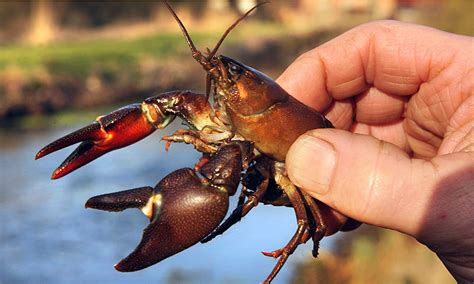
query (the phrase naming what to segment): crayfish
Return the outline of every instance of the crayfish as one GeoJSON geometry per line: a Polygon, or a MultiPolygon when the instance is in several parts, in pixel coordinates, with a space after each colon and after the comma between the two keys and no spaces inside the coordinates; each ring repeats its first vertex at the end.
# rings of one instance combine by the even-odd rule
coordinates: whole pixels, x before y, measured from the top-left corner
{"type": "Polygon", "coordinates": [[[108,152],[131,144],[168,125],[177,117],[185,121],[189,128],[177,130],[174,134],[161,138],[168,143],[179,142],[191,144],[203,154],[193,169],[187,168],[176,170],[162,179],[154,188],[148,186],[92,197],[86,202],[85,207],[109,211],[120,211],[130,208],[139,208],[150,220],[136,249],[114,267],[119,271],[134,271],[146,268],[199,242],[206,242],[221,234],[260,203],[293,207],[297,218],[297,229],[293,236],[283,248],[264,254],[279,259],[265,282],[271,282],[298,245],[307,242],[311,237],[314,243],[313,256],[317,256],[319,241],[325,235],[326,224],[321,211],[321,204],[293,184],[287,176],[284,162],[287,151],[298,136],[311,129],[333,127],[330,121],[317,111],[296,100],[267,75],[226,56],[215,54],[229,32],[252,11],[263,3],[258,4],[246,13],[227,29],[212,51],[208,49],[206,53],[197,50],[185,27],[168,2],[164,2],[181,29],[194,59],[207,71],[207,85],[205,94],[179,90],[160,94],[146,99],[142,103],[128,105],[98,118],[91,124],[59,139],[42,148],[36,155],[37,159],[75,143],[82,142],[52,174],[52,179],[60,178],[108,152]],[[223,223],[229,206],[229,196],[236,194],[239,184],[242,185],[237,207],[223,223]]]}

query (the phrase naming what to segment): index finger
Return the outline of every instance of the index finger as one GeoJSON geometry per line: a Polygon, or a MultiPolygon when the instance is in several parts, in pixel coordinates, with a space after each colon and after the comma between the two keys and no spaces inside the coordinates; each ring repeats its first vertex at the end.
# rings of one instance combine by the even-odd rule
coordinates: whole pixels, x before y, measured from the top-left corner
{"type": "Polygon", "coordinates": [[[342,100],[362,93],[373,87],[388,95],[404,96],[416,93],[421,83],[428,80],[432,66],[432,57],[452,44],[445,37],[449,34],[427,27],[393,21],[378,21],[359,26],[320,46],[304,54],[292,63],[277,80],[280,85],[296,98],[306,104],[320,111],[325,110],[330,104],[333,99],[342,100]]]}

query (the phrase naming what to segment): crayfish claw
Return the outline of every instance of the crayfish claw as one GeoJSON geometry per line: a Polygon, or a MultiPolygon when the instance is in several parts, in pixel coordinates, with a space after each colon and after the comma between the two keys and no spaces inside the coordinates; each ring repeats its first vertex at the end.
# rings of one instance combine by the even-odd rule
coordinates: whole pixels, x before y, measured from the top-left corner
{"type": "Polygon", "coordinates": [[[82,142],[61,164],[53,173],[51,177],[53,179],[57,179],[65,175],[86,164],[107,152],[107,151],[96,146],[95,141],[99,141],[104,139],[107,137],[107,133],[102,128],[101,124],[96,121],[89,125],[73,132],[45,146],[36,154],[35,159],[41,158],[49,154],[79,142],[82,142]]]}
{"type": "Polygon", "coordinates": [[[149,201],[153,196],[153,187],[141,187],[137,188],[128,190],[112,193],[95,196],[91,198],[86,202],[85,207],[90,208],[107,211],[115,212],[122,211],[129,208],[136,208],[141,209],[146,208],[149,201]]]}
{"type": "Polygon", "coordinates": [[[152,107],[145,104],[132,104],[113,111],[107,115],[98,117],[96,121],[89,125],[73,132],[49,144],[43,148],[36,154],[35,158],[38,159],[58,150],[77,143],[82,142],[79,146],[52,174],[52,179],[57,179],[73,171],[110,151],[127,146],[140,140],[152,133],[158,126],[163,127],[172,119],[166,117],[165,121],[158,120],[156,125],[152,122],[148,112],[152,107]]]}
{"type": "Polygon", "coordinates": [[[86,207],[109,211],[121,211],[128,208],[139,208],[150,220],[150,224],[145,228],[141,241],[132,253],[119,262],[115,267],[118,271],[127,272],[143,269],[184,250],[197,243],[215,229],[224,218],[229,204],[227,191],[218,190],[202,180],[192,169],[184,168],[171,173],[161,180],[154,189],[150,187],[143,187],[120,192],[101,195],[93,197],[86,202],[86,207]]]}
{"type": "Polygon", "coordinates": [[[200,242],[204,244],[212,240],[216,237],[222,234],[233,225],[238,222],[242,219],[243,206],[238,206],[231,214],[228,219],[227,219],[222,223],[211,233],[201,240],[200,242]]]}
{"type": "Polygon", "coordinates": [[[39,159],[49,154],[69,146],[86,140],[98,140],[103,138],[103,134],[101,131],[101,126],[99,122],[95,122],[91,124],[75,131],[61,138],[56,140],[39,150],[34,159],[39,159]]]}
{"type": "Polygon", "coordinates": [[[145,229],[141,241],[135,250],[130,254],[114,266],[117,271],[124,272],[130,272],[140,270],[152,265],[163,259],[161,251],[163,250],[161,243],[155,240],[157,234],[164,233],[160,227],[158,223],[152,223],[145,229]]]}
{"type": "Polygon", "coordinates": [[[107,151],[96,146],[93,142],[89,141],[85,141],[80,144],[61,164],[52,174],[51,179],[57,179],[68,174],[69,173],[99,157],[108,152],[107,151]]]}

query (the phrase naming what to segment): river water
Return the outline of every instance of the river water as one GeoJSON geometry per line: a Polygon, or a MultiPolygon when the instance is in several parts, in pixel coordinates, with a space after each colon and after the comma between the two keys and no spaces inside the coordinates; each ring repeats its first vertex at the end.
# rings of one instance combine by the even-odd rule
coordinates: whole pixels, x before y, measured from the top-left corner
{"type": "MultiPolygon", "coordinates": [[[[112,266],[130,252],[138,243],[148,221],[138,209],[115,213],[84,209],[84,203],[90,196],[148,185],[154,185],[166,174],[178,168],[193,166],[200,156],[190,145],[173,144],[167,154],[164,150],[164,143],[160,141],[160,135],[155,134],[127,148],[112,152],[59,180],[50,180],[51,171],[73,150],[73,146],[34,162],[34,156],[37,150],[53,140],[73,130],[77,127],[70,128],[14,132],[2,132],[0,138],[0,221],[0,283],[134,283],[140,282],[167,283],[260,283],[277,262],[260,254],[261,251],[269,251],[283,247],[297,229],[293,209],[259,205],[243,220],[221,236],[206,244],[198,244],[147,269],[131,273],[119,273],[112,266]]],[[[281,271],[274,283],[288,283],[294,264],[311,253],[311,243],[300,246],[281,271]]],[[[326,238],[322,243],[323,249],[330,246],[326,238]]],[[[233,196],[232,205],[237,200],[233,196]]]]}

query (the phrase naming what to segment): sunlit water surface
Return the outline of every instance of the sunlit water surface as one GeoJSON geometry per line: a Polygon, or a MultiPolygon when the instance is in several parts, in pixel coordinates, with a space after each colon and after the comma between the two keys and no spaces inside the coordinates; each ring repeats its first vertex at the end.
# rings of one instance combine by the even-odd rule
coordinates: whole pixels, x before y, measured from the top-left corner
{"type": "MultiPolygon", "coordinates": [[[[112,266],[134,249],[140,240],[142,232],[148,221],[138,209],[115,213],[84,209],[84,203],[90,196],[147,185],[154,186],[161,178],[175,169],[193,166],[200,156],[190,145],[173,144],[168,153],[164,152],[164,143],[159,141],[160,136],[155,134],[132,146],[108,154],[63,178],[54,181],[49,178],[53,169],[72,151],[71,147],[34,162],[34,155],[38,149],[74,129],[51,130],[0,133],[0,163],[1,167],[0,214],[1,221],[0,234],[0,283],[136,283],[140,281],[147,283],[260,283],[277,262],[273,259],[264,256],[259,252],[275,250],[286,244],[296,229],[295,217],[292,209],[260,205],[243,220],[221,236],[206,244],[198,244],[147,269],[131,273],[119,273],[112,266]]],[[[274,283],[285,283],[289,281],[295,262],[311,253],[311,241],[304,246],[300,246],[281,271],[274,283]]],[[[326,238],[321,245],[326,249],[329,245],[326,238]]],[[[231,207],[237,201],[233,196],[231,207]]]]}

